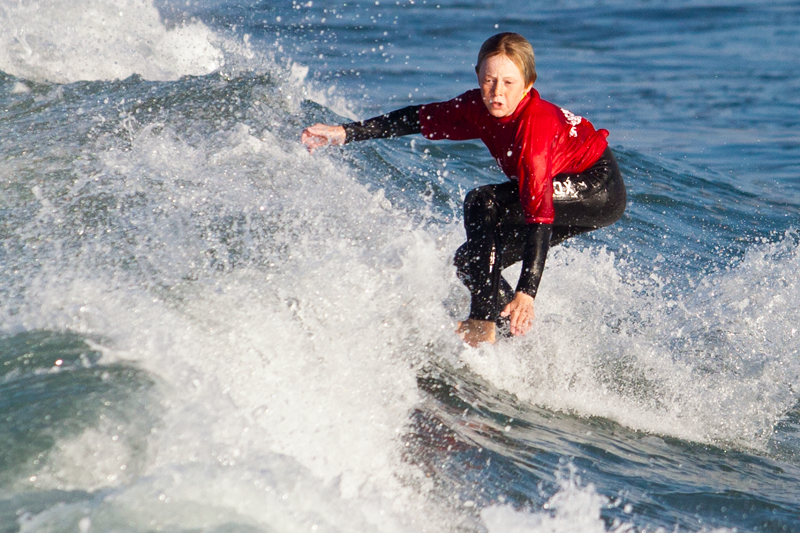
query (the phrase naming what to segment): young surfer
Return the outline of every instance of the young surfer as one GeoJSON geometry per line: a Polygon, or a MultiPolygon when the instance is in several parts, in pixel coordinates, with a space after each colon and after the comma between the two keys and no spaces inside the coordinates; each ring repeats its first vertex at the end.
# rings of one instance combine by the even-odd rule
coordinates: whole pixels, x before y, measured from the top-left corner
{"type": "Polygon", "coordinates": [[[458,324],[457,333],[471,346],[496,340],[496,325],[507,319],[512,335],[523,335],[529,330],[534,316],[534,303],[549,247],[573,236],[612,224],[622,216],[626,202],[625,187],[616,161],[606,141],[608,131],[595,129],[589,121],[542,99],[532,87],[536,79],[534,52],[529,42],[517,33],[500,33],[488,39],[480,49],[476,69],[479,87],[448,101],[404,108],[372,119],[335,126],[316,124],[302,131],[301,142],[311,151],[326,145],[339,145],[355,141],[420,133],[427,138],[456,140],[481,139],[509,179],[507,183],[482,186],[468,193],[464,202],[464,222],[468,241],[456,251],[455,260],[458,276],[471,292],[471,306],[468,319],[458,324]],[[514,291],[501,275],[502,269],[522,260],[522,271],[514,291]]]}

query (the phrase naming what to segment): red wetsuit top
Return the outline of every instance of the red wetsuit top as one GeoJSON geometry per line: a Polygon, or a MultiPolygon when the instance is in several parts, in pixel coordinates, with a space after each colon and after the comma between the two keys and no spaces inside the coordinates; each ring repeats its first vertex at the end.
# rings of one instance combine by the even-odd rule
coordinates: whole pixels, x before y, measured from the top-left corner
{"type": "Polygon", "coordinates": [[[456,140],[481,139],[509,179],[519,181],[520,198],[527,223],[552,224],[554,219],[552,178],[558,173],[581,173],[596,162],[608,145],[606,138],[609,132],[604,129],[596,130],[589,121],[542,99],[534,88],[521,100],[513,114],[500,118],[493,117],[483,103],[479,89],[473,89],[449,101],[424,105],[419,110],[421,133],[430,140],[445,139],[456,140]]]}

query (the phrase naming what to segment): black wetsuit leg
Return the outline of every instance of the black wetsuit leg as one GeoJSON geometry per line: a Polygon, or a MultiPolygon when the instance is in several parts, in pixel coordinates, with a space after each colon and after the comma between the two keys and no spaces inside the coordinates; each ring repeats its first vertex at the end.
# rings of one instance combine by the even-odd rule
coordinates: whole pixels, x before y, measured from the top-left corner
{"type": "MultiPolygon", "coordinates": [[[[500,311],[514,298],[514,291],[500,273],[503,269],[523,259],[528,231],[519,197],[518,182],[509,182],[484,186],[469,192],[464,202],[464,218],[468,241],[457,250],[454,260],[459,278],[471,292],[471,308],[469,317],[473,319],[498,321],[500,311]]],[[[626,195],[624,183],[616,161],[610,149],[606,149],[600,159],[586,171],[576,174],[560,174],[554,177],[554,201],[555,217],[549,244],[553,246],[571,237],[612,224],[621,217],[626,205],[626,195]]]]}
{"type": "MultiPolygon", "coordinates": [[[[457,250],[454,260],[457,267],[457,275],[470,291],[472,298],[470,318],[481,320],[496,320],[499,306],[513,297],[513,290],[504,278],[500,275],[502,270],[501,244],[507,241],[501,235],[504,226],[500,222],[506,218],[506,207],[512,203],[516,184],[512,182],[502,184],[492,185],[476,188],[468,193],[464,202],[464,221],[468,241],[457,250]]],[[[517,191],[516,200],[519,204],[519,196],[517,191]]]]}

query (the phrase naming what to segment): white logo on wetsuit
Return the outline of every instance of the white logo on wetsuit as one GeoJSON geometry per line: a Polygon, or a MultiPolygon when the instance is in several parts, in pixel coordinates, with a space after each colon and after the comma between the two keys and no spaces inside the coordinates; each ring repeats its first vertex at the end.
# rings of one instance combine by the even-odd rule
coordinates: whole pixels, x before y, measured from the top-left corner
{"type": "Polygon", "coordinates": [[[569,133],[570,137],[577,137],[578,135],[576,126],[583,120],[583,117],[575,115],[569,111],[565,109],[561,108],[561,110],[564,115],[566,119],[567,123],[571,125],[571,128],[569,133]]]}
{"type": "Polygon", "coordinates": [[[580,193],[588,188],[585,182],[574,183],[568,178],[563,181],[553,181],[553,199],[577,199],[580,193]]]}

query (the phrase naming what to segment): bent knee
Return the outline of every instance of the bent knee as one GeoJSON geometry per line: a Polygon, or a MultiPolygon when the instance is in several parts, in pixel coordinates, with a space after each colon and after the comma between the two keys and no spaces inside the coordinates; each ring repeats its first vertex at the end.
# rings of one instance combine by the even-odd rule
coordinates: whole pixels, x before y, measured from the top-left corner
{"type": "Polygon", "coordinates": [[[464,207],[465,211],[474,209],[479,210],[485,210],[493,207],[495,203],[495,195],[491,186],[483,186],[472,190],[467,194],[464,200],[464,207]]]}

